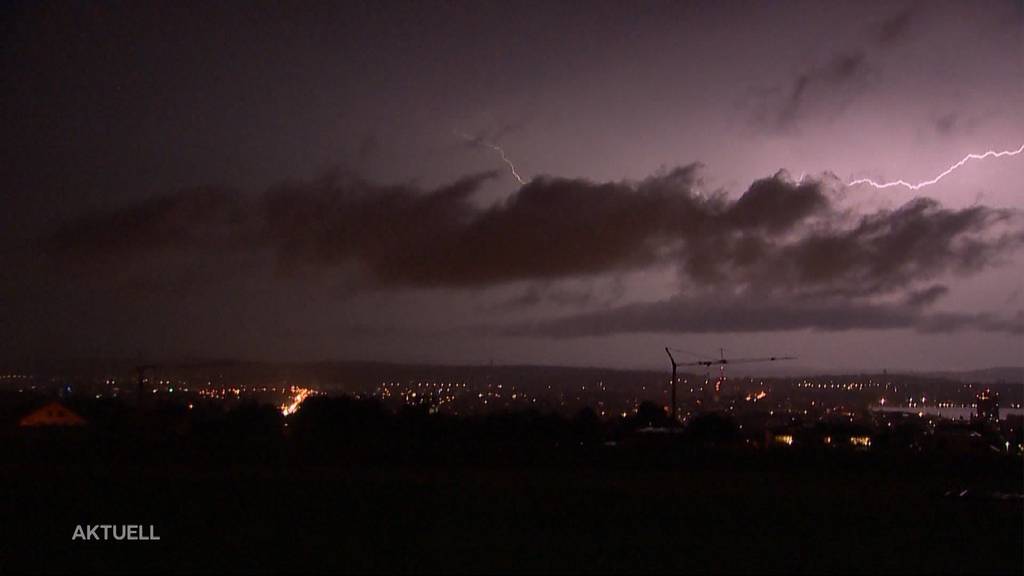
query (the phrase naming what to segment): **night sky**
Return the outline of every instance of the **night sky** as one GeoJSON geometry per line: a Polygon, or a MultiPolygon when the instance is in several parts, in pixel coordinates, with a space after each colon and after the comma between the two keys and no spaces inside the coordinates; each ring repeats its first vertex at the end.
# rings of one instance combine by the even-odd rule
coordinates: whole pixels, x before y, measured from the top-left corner
{"type": "Polygon", "coordinates": [[[2,26],[0,273],[0,360],[72,357],[223,358],[276,361],[357,360],[446,363],[522,363],[662,368],[665,345],[746,356],[795,354],[801,366],[828,369],[961,369],[1020,364],[1024,323],[1024,154],[970,161],[930,187],[877,189],[854,179],[926,181],[969,154],[1018,149],[1024,142],[1024,2],[1020,2],[560,2],[4,3],[2,26]]]}

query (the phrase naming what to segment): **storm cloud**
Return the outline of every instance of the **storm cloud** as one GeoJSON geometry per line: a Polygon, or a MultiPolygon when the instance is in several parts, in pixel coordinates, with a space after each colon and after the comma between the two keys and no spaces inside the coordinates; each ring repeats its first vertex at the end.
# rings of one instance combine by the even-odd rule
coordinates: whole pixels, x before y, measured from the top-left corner
{"type": "MultiPolygon", "coordinates": [[[[557,335],[621,331],[827,329],[928,327],[938,331],[970,326],[1013,331],[1020,326],[967,316],[927,319],[921,312],[943,297],[949,289],[933,281],[950,276],[969,276],[994,265],[1024,242],[1017,212],[980,206],[949,210],[933,199],[918,198],[898,207],[858,215],[836,202],[843,185],[829,179],[793,181],[784,171],[757,181],[735,200],[720,192],[702,192],[699,164],[662,172],[639,181],[603,182],[540,176],[493,205],[479,205],[474,197],[495,172],[472,175],[428,191],[412,185],[381,185],[349,175],[333,175],[316,181],[283,184],[254,197],[222,190],[191,190],[67,222],[45,240],[50,255],[94,269],[94,261],[108,261],[125,270],[152,258],[166,271],[169,252],[178,255],[178,264],[212,282],[225,262],[265,260],[283,274],[346,271],[365,289],[451,288],[477,290],[516,283],[547,283],[664,267],[678,271],[679,295],[665,302],[631,305],[545,324],[537,329],[557,335]]],[[[231,274],[239,274],[239,266],[228,264],[231,274]]]]}
{"type": "Polygon", "coordinates": [[[696,191],[699,165],[690,165],[634,182],[597,182],[541,176],[493,206],[475,205],[474,195],[495,173],[476,174],[430,191],[407,185],[379,185],[351,176],[334,176],[311,182],[280,185],[255,198],[218,190],[190,190],[66,222],[45,243],[53,255],[76,260],[107,259],[143,259],[169,251],[201,253],[242,250],[267,253],[283,270],[353,268],[375,287],[457,287],[478,288],[518,281],[541,281],[635,270],[654,265],[681,263],[692,277],[705,283],[721,272],[722,262],[703,262],[702,252],[712,243],[722,242],[730,247],[729,260],[746,265],[744,247],[752,242],[763,249],[818,214],[829,215],[829,201],[818,183],[794,184],[781,175],[756,182],[734,203],[721,193],[701,194],[696,191]]]}
{"type": "Polygon", "coordinates": [[[862,36],[866,39],[850,47],[833,50],[816,62],[797,71],[778,86],[762,91],[754,115],[755,123],[771,132],[787,132],[795,130],[805,121],[815,117],[826,118],[839,115],[854,101],[868,90],[878,78],[882,60],[880,56],[904,43],[911,34],[917,11],[915,7],[909,6],[864,29],[862,36]]]}
{"type": "Polygon", "coordinates": [[[861,51],[835,53],[830,60],[824,64],[801,72],[794,80],[773,120],[775,129],[784,130],[792,128],[813,109],[826,107],[836,112],[845,107],[857,92],[863,88],[871,70],[865,53],[861,51]]]}
{"type": "Polygon", "coordinates": [[[836,332],[861,329],[878,330],[905,329],[934,333],[972,329],[981,331],[1024,334],[1024,311],[1018,311],[1013,317],[1003,318],[987,313],[927,312],[924,302],[875,302],[868,300],[840,298],[803,299],[761,298],[705,295],[695,298],[679,297],[657,302],[632,304],[610,309],[533,323],[522,323],[499,329],[503,334],[515,336],[545,336],[557,338],[600,336],[628,333],[658,333],[691,334],[812,330],[836,332]]]}
{"type": "Polygon", "coordinates": [[[4,209],[0,211],[0,359],[52,355],[216,355],[264,360],[347,358],[441,362],[507,361],[655,367],[662,361],[649,335],[635,332],[599,339],[504,338],[503,330],[661,302],[684,308],[716,301],[745,303],[744,331],[777,326],[819,326],[826,333],[708,333],[708,347],[757,348],[780,336],[780,347],[826,365],[970,368],[1017,362],[1020,341],[1008,331],[1020,306],[1022,156],[974,162],[921,191],[842,186],[858,178],[929,180],[968,153],[1018,148],[1022,141],[1020,2],[807,2],[607,3],[582,11],[573,3],[329,3],[309,9],[275,2],[240,11],[222,3],[91,3],[86,6],[18,2],[5,21],[4,79],[4,209]],[[816,311],[799,321],[785,311],[804,301],[816,311]],[[522,183],[488,143],[504,149],[522,183]],[[837,329],[858,322],[875,328],[837,329]]]}

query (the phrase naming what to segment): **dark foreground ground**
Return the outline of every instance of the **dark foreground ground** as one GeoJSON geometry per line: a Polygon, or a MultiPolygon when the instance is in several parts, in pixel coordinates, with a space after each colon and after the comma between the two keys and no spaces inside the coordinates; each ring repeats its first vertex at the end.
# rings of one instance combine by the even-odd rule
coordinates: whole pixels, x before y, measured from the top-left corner
{"type": "Polygon", "coordinates": [[[0,466],[1,572],[99,571],[124,572],[139,570],[224,572],[359,571],[538,571],[942,572],[1021,573],[1024,565],[1024,512],[1021,501],[985,498],[990,491],[1019,490],[1024,477],[1018,459],[977,462],[895,462],[867,454],[798,457],[766,453],[697,455],[659,464],[654,456],[636,460],[612,456],[594,461],[533,464],[301,465],[249,463],[184,465],[39,462],[0,466]],[[72,542],[76,524],[154,524],[160,542],[72,542]],[[945,493],[967,488],[979,498],[949,498],[945,493]]]}

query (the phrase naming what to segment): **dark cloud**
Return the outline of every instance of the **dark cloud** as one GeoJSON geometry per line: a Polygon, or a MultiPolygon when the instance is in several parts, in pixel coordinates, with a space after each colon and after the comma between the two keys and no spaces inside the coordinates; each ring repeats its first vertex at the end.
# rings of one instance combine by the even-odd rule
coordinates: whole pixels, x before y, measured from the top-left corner
{"type": "Polygon", "coordinates": [[[975,122],[964,118],[961,114],[954,112],[949,112],[936,117],[933,121],[933,125],[936,133],[943,137],[948,137],[958,133],[968,132],[972,130],[975,122]]]}
{"type": "Polygon", "coordinates": [[[1024,335],[1024,310],[1018,310],[1012,316],[1003,317],[988,313],[971,314],[947,312],[942,312],[922,315],[914,326],[918,331],[936,333],[949,332],[968,329],[989,332],[998,332],[1016,335],[1024,335]]]}
{"type": "Polygon", "coordinates": [[[145,297],[187,290],[201,286],[222,285],[250,278],[267,255],[253,250],[260,245],[261,223],[258,216],[258,203],[236,192],[224,189],[205,188],[185,190],[174,194],[148,198],[133,206],[96,212],[62,223],[53,234],[24,246],[20,252],[8,254],[8,262],[13,262],[21,270],[19,292],[51,292],[63,284],[74,286],[76,290],[145,297]]]}
{"type": "Polygon", "coordinates": [[[716,193],[705,197],[694,192],[698,168],[695,164],[635,182],[600,183],[558,178],[537,178],[497,205],[481,208],[471,200],[482,184],[496,173],[471,176],[432,191],[408,185],[382,186],[349,176],[331,176],[315,182],[282,185],[249,202],[238,195],[219,191],[189,191],[155,199],[118,211],[89,215],[65,224],[47,242],[62,255],[86,260],[95,257],[140,257],[168,250],[211,250],[240,246],[271,251],[284,269],[354,267],[378,286],[447,286],[480,287],[516,281],[548,280],[634,270],[655,264],[673,262],[681,253],[702,247],[708,239],[742,233],[764,240],[787,231],[813,212],[824,210],[829,202],[816,184],[794,185],[779,176],[757,182],[735,203],[716,193]]]}
{"type": "Polygon", "coordinates": [[[487,143],[498,143],[508,136],[521,131],[526,126],[521,121],[514,123],[506,123],[489,128],[478,130],[471,134],[457,131],[456,134],[463,138],[469,147],[480,147],[487,143]]]}
{"type": "Polygon", "coordinates": [[[882,22],[879,26],[876,32],[876,37],[879,44],[887,46],[897,44],[906,39],[911,29],[915,14],[914,7],[908,7],[882,22]]]}
{"type": "Polygon", "coordinates": [[[535,283],[514,304],[520,306],[542,303],[585,306],[588,302],[542,286],[558,280],[597,277],[667,265],[678,269],[685,299],[580,317],[566,325],[584,331],[663,329],[673,326],[743,329],[902,327],[919,325],[921,310],[947,293],[945,285],[927,283],[944,276],[977,274],[1024,243],[1016,212],[977,206],[953,211],[928,198],[918,198],[898,208],[859,215],[842,210],[832,199],[837,183],[824,179],[793,182],[785,172],[755,182],[737,199],[697,192],[699,165],[690,165],[634,182],[598,183],[580,179],[536,178],[502,201],[487,207],[473,202],[475,193],[496,173],[477,174],[429,191],[410,185],[381,186],[349,175],[334,175],[315,182],[284,184],[252,199],[221,190],[195,190],[146,201],[123,210],[92,215],[64,224],[47,242],[52,252],[87,270],[93,261],[115,262],[120,269],[147,258],[166,268],[168,252],[177,255],[187,269],[217,275],[211,254],[219,255],[215,265],[260,255],[286,273],[347,271],[372,288],[484,288],[519,282],[535,283]],[[718,307],[714,293],[748,299],[718,307]],[[903,303],[878,304],[878,297],[903,303]]]}
{"type": "Polygon", "coordinates": [[[859,328],[876,329],[904,328],[912,323],[915,308],[887,305],[855,304],[842,300],[826,301],[767,300],[755,298],[707,295],[693,298],[679,297],[651,303],[637,303],[616,308],[510,328],[509,333],[515,335],[542,335],[556,337],[600,336],[624,333],[710,333],[793,330],[816,328],[831,330],[843,330],[859,328]]]}
{"type": "Polygon", "coordinates": [[[423,191],[409,186],[381,187],[357,180],[336,180],[312,186],[281,187],[266,196],[266,235],[286,265],[312,268],[353,265],[378,285],[420,287],[443,286],[479,287],[522,280],[545,280],[639,268],[663,259],[664,243],[671,240],[678,225],[673,219],[689,211],[699,211],[700,201],[689,192],[692,169],[684,169],[643,184],[596,184],[584,181],[540,178],[528,184],[503,202],[485,209],[472,204],[471,196],[493,173],[468,178],[439,190],[423,191]]]}
{"type": "Polygon", "coordinates": [[[958,115],[954,113],[948,113],[941,116],[935,120],[935,127],[938,132],[943,135],[948,135],[952,133],[958,122],[958,115]]]}
{"type": "Polygon", "coordinates": [[[869,58],[869,54],[901,44],[909,36],[916,13],[914,7],[908,7],[881,22],[865,34],[870,39],[859,46],[833,51],[827,58],[815,65],[798,72],[787,87],[763,92],[755,115],[757,122],[772,131],[787,131],[795,129],[802,121],[813,116],[833,116],[841,112],[868,87],[876,68],[869,58]]]}
{"type": "Polygon", "coordinates": [[[765,299],[705,296],[697,298],[679,297],[659,302],[633,304],[612,309],[499,329],[501,333],[513,336],[543,336],[561,338],[610,335],[628,333],[662,333],[685,334],[809,330],[825,331],[911,329],[923,332],[947,332],[967,329],[1018,334],[1024,334],[1024,311],[1020,311],[1012,318],[1004,319],[988,314],[926,313],[920,303],[878,303],[837,298],[808,300],[765,299]]]}
{"type": "Polygon", "coordinates": [[[1024,287],[1018,285],[1013,289],[1007,297],[1005,301],[1006,304],[1011,304],[1015,303],[1019,300],[1024,293],[1024,287]]]}
{"type": "Polygon", "coordinates": [[[894,210],[884,210],[850,219],[849,215],[833,212],[816,227],[797,238],[780,242],[767,242],[760,238],[733,237],[724,241],[714,264],[720,276],[730,283],[789,293],[867,295],[891,293],[946,274],[973,274],[994,263],[1001,256],[1019,247],[1023,239],[1013,211],[976,206],[960,210],[946,209],[932,199],[918,198],[894,210]],[[749,256],[751,242],[756,243],[753,257],[749,256]]]}
{"type": "Polygon", "coordinates": [[[918,290],[913,290],[908,293],[905,300],[906,304],[914,307],[927,306],[932,304],[950,292],[948,286],[937,284],[918,290]]]}
{"type": "Polygon", "coordinates": [[[739,231],[761,230],[770,233],[776,233],[790,229],[793,225],[813,214],[828,208],[829,203],[818,183],[795,184],[789,180],[786,172],[780,172],[773,177],[755,181],[745,193],[724,212],[724,224],[739,231]]]}
{"type": "Polygon", "coordinates": [[[805,116],[824,107],[834,112],[843,109],[857,92],[864,86],[871,70],[864,51],[836,52],[826,64],[802,72],[794,79],[778,111],[772,119],[774,127],[779,130],[791,129],[805,116]]]}
{"type": "Polygon", "coordinates": [[[532,308],[548,303],[560,307],[580,307],[594,303],[595,295],[593,289],[577,290],[532,285],[527,287],[516,295],[486,308],[487,310],[503,312],[504,311],[520,311],[526,308],[532,308]]]}
{"type": "Polygon", "coordinates": [[[62,224],[45,244],[45,249],[87,259],[108,256],[116,258],[164,250],[195,250],[218,249],[242,240],[241,232],[249,223],[252,214],[238,193],[221,189],[192,189],[169,195],[149,198],[134,206],[91,214],[62,224]]]}

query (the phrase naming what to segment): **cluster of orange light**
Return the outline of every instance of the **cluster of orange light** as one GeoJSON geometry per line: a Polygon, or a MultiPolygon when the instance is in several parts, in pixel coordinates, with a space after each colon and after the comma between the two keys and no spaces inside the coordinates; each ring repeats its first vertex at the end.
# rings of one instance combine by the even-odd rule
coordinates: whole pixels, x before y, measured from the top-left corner
{"type": "MultiPolygon", "coordinates": [[[[386,399],[396,396],[406,404],[430,404],[435,410],[446,404],[453,404],[461,398],[472,398],[474,389],[467,389],[467,383],[421,381],[408,383],[396,382],[382,382],[373,394],[381,399],[386,399]]],[[[477,392],[475,396],[481,405],[489,405],[492,401],[496,401],[534,403],[538,400],[516,390],[513,385],[508,391],[502,384],[495,384],[487,383],[482,392],[477,392]]]]}
{"type": "MultiPolygon", "coordinates": [[[[855,447],[863,448],[867,448],[871,446],[871,438],[868,436],[850,436],[848,440],[849,444],[855,447]]],[[[791,434],[775,434],[772,438],[775,443],[790,446],[794,444],[794,436],[791,434]]],[[[822,440],[825,445],[833,445],[833,436],[825,436],[822,440]]]]}
{"type": "Polygon", "coordinates": [[[744,399],[749,402],[756,402],[765,398],[768,394],[763,390],[757,391],[759,392],[748,394],[744,399]]]}
{"type": "Polygon", "coordinates": [[[280,406],[281,411],[284,416],[288,416],[295,413],[299,408],[304,400],[310,396],[318,393],[314,390],[307,388],[293,386],[289,388],[292,395],[290,402],[285,403],[280,406]]]}
{"type": "Polygon", "coordinates": [[[246,390],[236,387],[225,387],[223,388],[218,388],[200,389],[198,394],[202,397],[218,400],[222,400],[231,397],[238,398],[246,390]]]}

